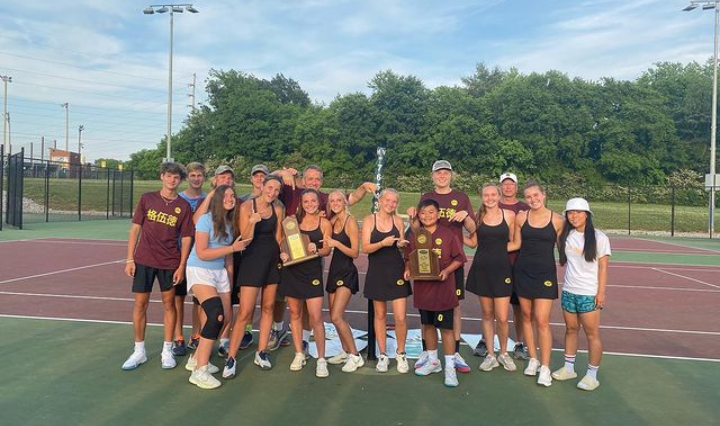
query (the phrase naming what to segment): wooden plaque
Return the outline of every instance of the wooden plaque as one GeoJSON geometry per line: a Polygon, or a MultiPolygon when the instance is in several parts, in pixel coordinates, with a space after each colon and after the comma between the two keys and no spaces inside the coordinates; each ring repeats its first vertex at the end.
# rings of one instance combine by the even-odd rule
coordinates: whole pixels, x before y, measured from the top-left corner
{"type": "Polygon", "coordinates": [[[414,232],[412,237],[415,242],[415,249],[411,252],[409,257],[410,265],[410,277],[412,280],[425,281],[438,281],[440,277],[439,257],[432,249],[431,233],[423,228],[420,228],[414,232]]]}
{"type": "Polygon", "coordinates": [[[301,233],[298,222],[294,216],[289,216],[283,220],[282,225],[285,237],[283,240],[281,250],[289,255],[289,259],[282,265],[289,266],[319,257],[317,253],[311,255],[307,250],[308,244],[310,243],[309,238],[305,235],[301,233]]]}

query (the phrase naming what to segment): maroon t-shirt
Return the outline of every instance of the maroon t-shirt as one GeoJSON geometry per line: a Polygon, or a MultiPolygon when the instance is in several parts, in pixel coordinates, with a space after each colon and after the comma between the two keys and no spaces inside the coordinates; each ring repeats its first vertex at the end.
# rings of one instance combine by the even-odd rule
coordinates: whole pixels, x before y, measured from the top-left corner
{"type": "MultiPolygon", "coordinates": [[[[512,204],[505,204],[501,202],[499,204],[500,208],[506,210],[513,211],[516,215],[522,211],[527,211],[530,209],[529,205],[521,201],[516,202],[518,203],[512,204]]],[[[509,252],[508,255],[511,264],[514,264],[517,258],[518,254],[516,250],[515,252],[509,252]]]]}
{"type": "MultiPolygon", "coordinates": [[[[418,309],[430,311],[443,311],[453,309],[459,305],[455,283],[455,273],[451,273],[445,281],[413,281],[413,294],[414,306],[418,309]]],[[[447,267],[455,260],[465,263],[467,259],[464,253],[462,243],[448,227],[438,226],[432,234],[432,250],[439,255],[439,262],[441,270],[447,267]]],[[[411,238],[410,242],[405,251],[405,259],[407,263],[410,254],[416,247],[415,238],[411,238]]]]}
{"type": "Polygon", "coordinates": [[[164,270],[173,270],[179,268],[181,253],[178,242],[180,238],[193,236],[192,211],[190,204],[180,196],[171,202],[165,202],[159,191],[142,194],[133,216],[132,222],[141,226],[141,232],[134,256],[136,264],[164,270]]]}
{"type": "MultiPolygon", "coordinates": [[[[297,213],[298,206],[300,203],[301,195],[305,188],[294,187],[289,185],[283,184],[279,197],[280,200],[284,205],[286,209],[286,215],[291,216],[297,213]]],[[[327,202],[328,198],[328,194],[318,191],[320,195],[320,205],[319,207],[320,211],[326,211],[327,202]]]]}
{"type": "Polygon", "coordinates": [[[466,193],[454,190],[447,194],[439,194],[434,191],[425,193],[421,197],[420,201],[427,199],[433,199],[438,203],[440,208],[439,217],[439,224],[449,228],[462,244],[463,240],[463,226],[462,222],[449,222],[449,219],[458,211],[468,211],[469,217],[474,218],[474,214],[470,200],[466,193]]]}

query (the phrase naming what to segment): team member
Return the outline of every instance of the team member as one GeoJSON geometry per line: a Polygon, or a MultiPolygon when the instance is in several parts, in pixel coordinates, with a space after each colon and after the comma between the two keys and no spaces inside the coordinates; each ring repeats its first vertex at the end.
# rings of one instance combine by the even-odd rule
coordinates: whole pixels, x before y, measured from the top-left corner
{"type": "Polygon", "coordinates": [[[482,336],[494,341],[495,324],[497,320],[497,333],[500,345],[500,355],[496,357],[493,344],[487,347],[488,353],[479,368],[483,371],[490,371],[501,364],[508,371],[516,371],[516,366],[512,358],[507,354],[508,328],[508,315],[512,285],[512,268],[507,255],[507,245],[513,238],[515,213],[499,208],[500,190],[495,184],[485,184],[482,190],[482,204],[477,213],[477,231],[470,236],[470,246],[478,248],[468,275],[467,290],[479,296],[482,312],[482,336]]]}
{"type": "MultiPolygon", "coordinates": [[[[518,183],[518,179],[516,175],[507,171],[501,175],[499,179],[501,186],[501,196],[499,205],[501,209],[512,212],[516,215],[521,211],[525,211],[529,210],[529,206],[525,203],[517,199],[518,183]]],[[[524,343],[522,320],[522,315],[518,298],[513,285],[513,291],[511,295],[510,301],[513,311],[513,320],[516,336],[513,352],[514,359],[528,359],[527,349],[524,343]]],[[[487,347],[484,339],[478,343],[475,349],[475,355],[483,357],[487,355],[487,347]]],[[[517,258],[517,252],[510,252],[508,255],[512,266],[517,258]]]]}
{"type": "Polygon", "coordinates": [[[588,202],[581,198],[572,198],[567,203],[565,211],[566,222],[558,242],[558,248],[560,256],[560,264],[566,267],[561,301],[566,325],[565,342],[565,365],[551,374],[555,380],[569,380],[577,377],[574,366],[577,349],[578,329],[581,324],[587,338],[589,351],[589,359],[587,373],[577,385],[580,390],[592,391],[600,385],[597,379],[597,373],[602,356],[602,345],[599,334],[600,311],[604,308],[608,265],[611,254],[609,239],[604,233],[593,228],[592,215],[588,202]]]}
{"type": "Polygon", "coordinates": [[[530,210],[518,214],[516,218],[514,239],[508,246],[508,251],[520,249],[514,271],[514,281],[522,310],[524,333],[530,358],[524,374],[530,376],[538,375],[537,383],[547,387],[553,383],[549,367],[552,344],[552,337],[550,329],[550,316],[553,300],[558,298],[558,287],[554,253],[554,247],[563,226],[563,217],[549,210],[545,205],[546,195],[544,189],[536,182],[530,181],[525,186],[523,192],[530,210]],[[533,332],[533,321],[537,327],[540,350],[540,361],[538,361],[535,339],[533,332]]]}
{"type": "Polygon", "coordinates": [[[126,275],[133,278],[132,290],[134,294],[133,322],[135,346],[133,352],[121,367],[125,370],[132,370],[147,361],[145,346],[145,333],[149,300],[155,278],[157,278],[161,291],[164,314],[164,342],[161,354],[161,367],[168,370],[177,366],[172,351],[172,342],[175,325],[174,286],[182,281],[193,233],[190,206],[184,199],[178,196],[177,189],[186,174],[184,167],[177,163],[164,163],[161,168],[160,178],[163,188],[159,191],[146,193],[141,196],[135,211],[130,229],[125,270],[126,275]],[[177,244],[181,239],[181,247],[177,244]]]}
{"type": "Polygon", "coordinates": [[[264,181],[262,193],[259,197],[252,198],[241,205],[239,215],[239,231],[245,240],[251,240],[244,254],[237,278],[237,283],[240,289],[240,303],[239,312],[233,325],[227,360],[223,375],[224,379],[235,376],[236,366],[236,357],[240,341],[246,325],[252,322],[257,295],[261,293],[261,312],[258,350],[255,354],[254,363],[262,369],[268,369],[272,367],[266,351],[272,320],[272,311],[279,280],[278,266],[280,253],[279,244],[282,237],[281,223],[284,218],[282,208],[275,203],[280,190],[281,182],[277,176],[267,176],[264,181]]]}
{"type": "MultiPolygon", "coordinates": [[[[464,254],[462,244],[453,231],[446,227],[438,225],[440,206],[433,198],[420,201],[417,212],[422,227],[431,233],[432,250],[439,255],[440,279],[436,281],[413,281],[414,293],[413,298],[415,307],[419,309],[423,332],[423,336],[427,346],[428,360],[425,364],[414,370],[416,375],[425,376],[442,371],[442,367],[438,357],[438,328],[441,332],[445,359],[444,384],[449,387],[455,387],[459,385],[454,364],[457,357],[457,349],[455,343],[454,323],[452,319],[453,311],[460,303],[456,293],[455,271],[463,266],[467,259],[464,254]]],[[[410,277],[409,254],[415,247],[415,239],[413,238],[406,253],[404,277],[407,281],[410,277]]]]}
{"type": "Polygon", "coordinates": [[[362,251],[368,254],[369,264],[364,289],[365,297],[373,301],[374,313],[374,324],[380,356],[376,365],[376,371],[383,373],[388,371],[389,360],[386,354],[387,329],[386,322],[388,300],[392,303],[397,343],[397,372],[406,374],[409,370],[405,348],[407,333],[406,308],[407,297],[412,294],[411,288],[404,276],[404,260],[398,249],[406,246],[403,223],[396,213],[399,197],[395,190],[388,188],[380,192],[378,213],[365,216],[362,225],[362,251]]]}
{"type": "MultiPolygon", "coordinates": [[[[322,216],[320,210],[320,195],[315,189],[307,189],[302,192],[301,201],[296,216],[301,233],[308,237],[307,251],[311,254],[317,254],[319,257],[282,268],[280,294],[288,299],[292,337],[295,350],[295,356],[290,366],[290,371],[300,371],[306,363],[306,356],[304,352],[302,336],[302,318],[303,304],[307,307],[309,321],[314,333],[318,356],[316,368],[316,376],[321,378],[329,376],[325,356],[325,333],[322,313],[323,297],[323,275],[321,257],[329,255],[332,249],[321,242],[330,239],[332,230],[329,221],[322,216]]],[[[284,263],[289,259],[288,253],[281,251],[280,258],[284,263]]]]}
{"type": "Polygon", "coordinates": [[[323,243],[334,251],[330,265],[326,287],[328,295],[328,303],[331,319],[337,330],[343,349],[340,354],[328,359],[328,364],[339,364],[344,363],[342,370],[346,372],[353,372],[364,365],[364,360],[358,352],[351,328],[343,316],[352,295],[359,291],[359,281],[358,272],[354,262],[359,253],[359,230],[356,220],[349,212],[346,197],[340,190],[330,192],[328,201],[329,209],[328,216],[333,217],[330,221],[332,232],[331,237],[323,243]]]}
{"type": "MultiPolygon", "coordinates": [[[[440,207],[439,218],[439,224],[449,228],[460,242],[464,242],[463,233],[463,226],[470,233],[475,232],[475,225],[472,206],[469,197],[464,193],[450,188],[453,175],[451,164],[445,160],[437,160],[432,167],[432,178],[434,185],[434,190],[422,195],[420,200],[433,199],[437,201],[440,207]]],[[[455,368],[460,372],[467,373],[471,369],[459,353],[461,329],[462,328],[461,311],[458,303],[453,312],[453,327],[455,335],[455,368]]],[[[455,273],[456,294],[459,300],[463,300],[465,296],[464,277],[464,268],[458,268],[455,273]]],[[[417,229],[420,225],[414,207],[410,207],[407,212],[411,219],[411,229],[417,229]]],[[[427,362],[427,353],[424,349],[414,367],[418,368],[427,362]]]]}
{"type": "Polygon", "coordinates": [[[236,208],[236,196],[232,187],[223,184],[214,191],[209,207],[210,211],[201,217],[196,225],[195,244],[188,259],[187,270],[187,288],[197,299],[205,314],[205,321],[200,333],[201,336],[195,354],[189,357],[185,368],[192,371],[189,381],[203,389],[214,389],[222,384],[211,375],[220,371],[217,367],[208,363],[214,342],[227,325],[232,313],[230,298],[231,285],[229,279],[232,275],[233,261],[233,253],[245,249],[245,241],[233,240],[233,226],[236,208]]]}
{"type": "MultiPolygon", "coordinates": [[[[199,335],[199,326],[200,322],[198,310],[198,305],[193,304],[192,313],[192,331],[190,345],[186,346],[183,333],[184,305],[185,299],[187,295],[187,286],[185,280],[175,287],[175,304],[176,314],[175,337],[172,351],[175,356],[185,356],[188,348],[195,349],[198,340],[193,338],[199,335]]],[[[196,162],[192,162],[187,165],[187,174],[188,188],[178,194],[189,203],[193,212],[195,211],[200,200],[204,199],[206,195],[203,191],[206,170],[203,164],[196,162]]]]}

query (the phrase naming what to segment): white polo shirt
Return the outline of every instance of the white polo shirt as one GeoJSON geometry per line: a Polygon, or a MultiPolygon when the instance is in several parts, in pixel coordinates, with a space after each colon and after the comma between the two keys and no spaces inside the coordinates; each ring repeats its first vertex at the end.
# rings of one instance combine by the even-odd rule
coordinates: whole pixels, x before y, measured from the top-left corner
{"type": "Polygon", "coordinates": [[[598,287],[598,264],[597,259],[607,256],[611,256],[611,250],[608,237],[601,231],[595,230],[597,252],[596,259],[592,262],[587,262],[583,255],[584,241],[584,234],[573,229],[569,234],[566,241],[565,252],[567,259],[566,270],[563,287],[564,291],[579,295],[596,296],[598,287]]]}

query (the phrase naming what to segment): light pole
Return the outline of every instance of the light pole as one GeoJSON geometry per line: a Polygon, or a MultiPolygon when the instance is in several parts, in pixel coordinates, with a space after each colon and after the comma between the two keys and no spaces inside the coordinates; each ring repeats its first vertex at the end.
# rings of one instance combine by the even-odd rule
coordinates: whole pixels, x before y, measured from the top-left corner
{"type": "Polygon", "coordinates": [[[720,0],[718,1],[706,1],[700,2],[692,1],[682,10],[687,12],[692,11],[702,4],[702,10],[715,10],[714,40],[713,71],[712,105],[711,124],[710,159],[710,177],[709,182],[710,186],[709,215],[709,234],[712,239],[714,228],[715,196],[717,183],[716,180],[716,145],[717,123],[717,85],[718,63],[718,26],[720,22],[720,0]]]}
{"type": "Polygon", "coordinates": [[[85,126],[81,125],[78,128],[78,155],[81,155],[82,144],[81,141],[81,136],[85,126]]]}
{"type": "Polygon", "coordinates": [[[173,57],[173,37],[174,13],[181,13],[185,10],[191,13],[198,13],[199,11],[190,4],[171,4],[167,5],[150,5],[143,10],[143,13],[149,15],[156,13],[162,14],[168,12],[170,13],[170,31],[169,54],[168,90],[167,113],[166,155],[166,157],[163,161],[168,162],[173,161],[171,154],[172,101],[172,79],[173,57]]]}
{"type": "Polygon", "coordinates": [[[7,84],[12,81],[12,77],[6,76],[0,76],[0,78],[4,84],[3,110],[3,144],[5,148],[5,152],[8,153],[9,151],[9,139],[7,135],[7,130],[8,122],[9,118],[7,110],[7,84]]]}
{"type": "Polygon", "coordinates": [[[65,108],[65,151],[69,153],[69,103],[65,103],[61,104],[61,107],[65,108]]]}

